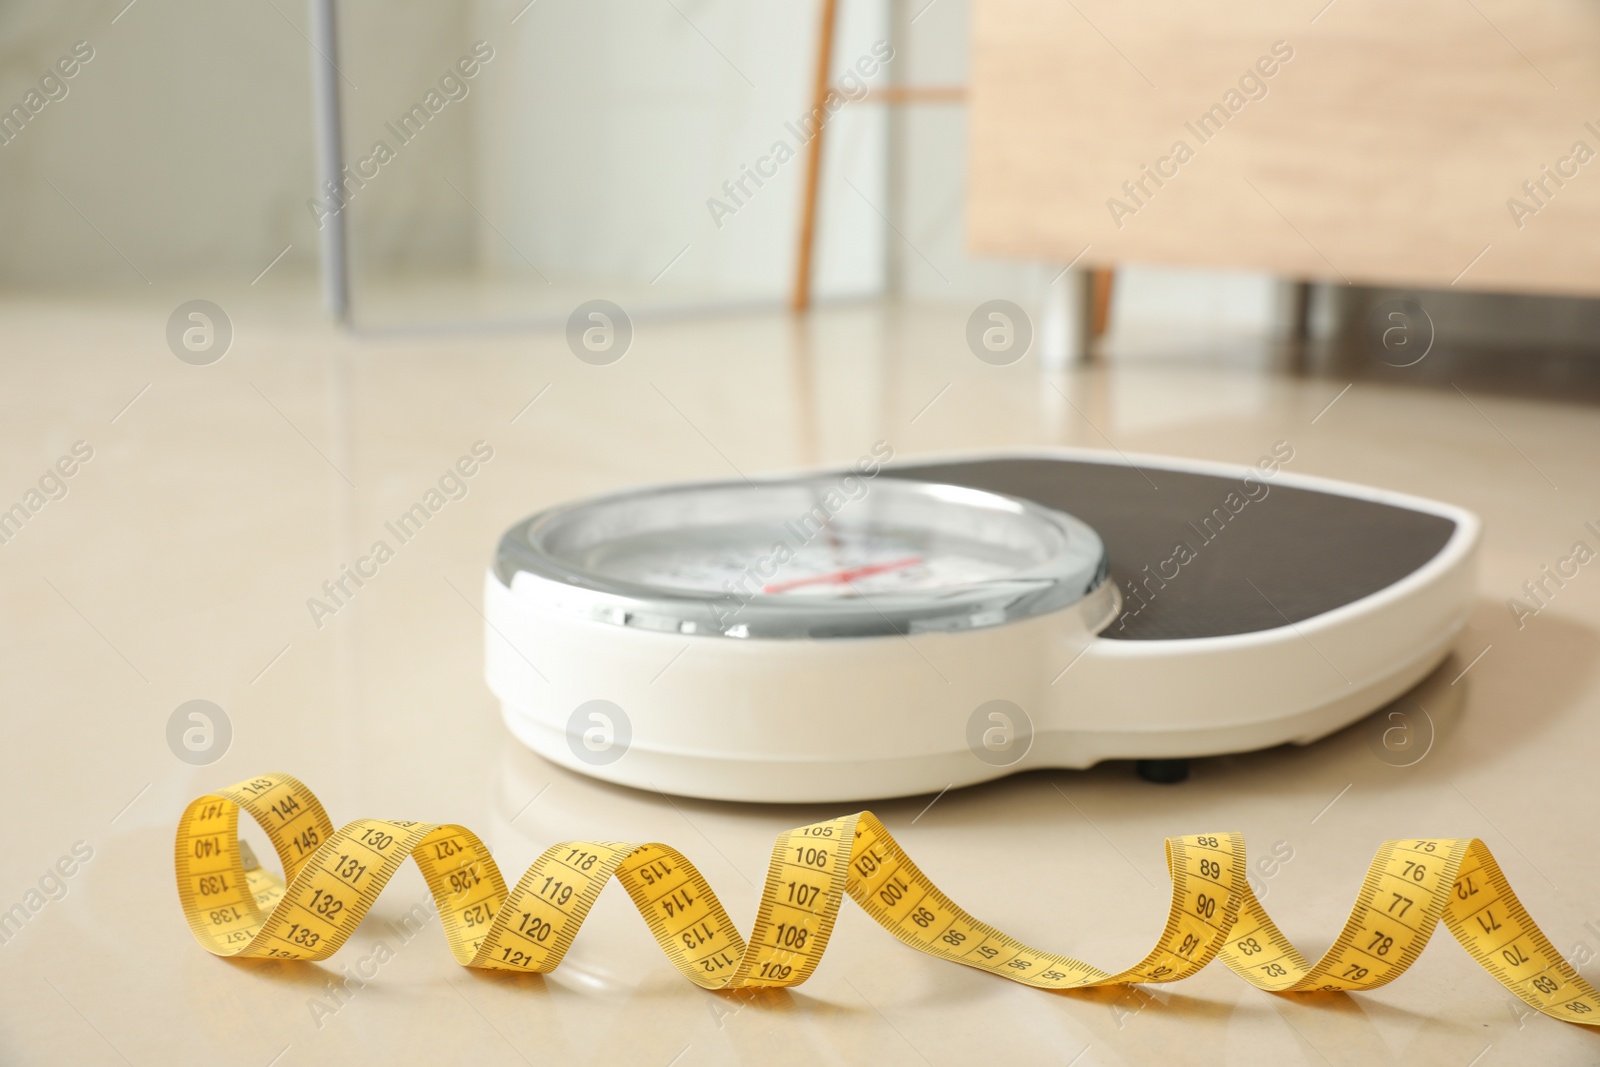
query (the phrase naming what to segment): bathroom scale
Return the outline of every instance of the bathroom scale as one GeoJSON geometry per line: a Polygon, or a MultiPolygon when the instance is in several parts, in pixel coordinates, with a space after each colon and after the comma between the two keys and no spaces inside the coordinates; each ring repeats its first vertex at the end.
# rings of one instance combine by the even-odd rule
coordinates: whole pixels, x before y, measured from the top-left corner
{"type": "Polygon", "coordinates": [[[1245,467],[1186,459],[1063,449],[857,466],[770,478],[652,486],[551,507],[515,524],[503,535],[486,578],[486,677],[512,735],[550,761],[626,786],[694,797],[759,802],[852,801],[935,792],[1034,768],[1085,768],[1105,760],[1131,760],[1151,780],[1181,780],[1190,758],[1313,742],[1388,704],[1447,657],[1472,605],[1479,519],[1456,505],[1286,471],[1287,448],[1245,467]]]}

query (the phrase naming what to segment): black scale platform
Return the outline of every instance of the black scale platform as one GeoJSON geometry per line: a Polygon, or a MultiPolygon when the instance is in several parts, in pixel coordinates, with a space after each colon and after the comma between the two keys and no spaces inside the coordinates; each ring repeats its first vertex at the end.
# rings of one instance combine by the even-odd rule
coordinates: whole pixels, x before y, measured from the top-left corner
{"type": "Polygon", "coordinates": [[[1159,467],[1040,458],[1000,458],[893,468],[894,477],[949,483],[1025,498],[1078,517],[1098,531],[1108,549],[1111,575],[1123,590],[1125,610],[1100,636],[1123,640],[1189,639],[1260,631],[1302,621],[1381,590],[1423,566],[1438,554],[1455,530],[1455,522],[1441,516],[1339,495],[1287,486],[1268,476],[1248,486],[1240,479],[1159,467]],[[1179,563],[1174,550],[1185,544],[1193,557],[1179,563]],[[1235,513],[1224,502],[1233,493],[1235,513]]]}

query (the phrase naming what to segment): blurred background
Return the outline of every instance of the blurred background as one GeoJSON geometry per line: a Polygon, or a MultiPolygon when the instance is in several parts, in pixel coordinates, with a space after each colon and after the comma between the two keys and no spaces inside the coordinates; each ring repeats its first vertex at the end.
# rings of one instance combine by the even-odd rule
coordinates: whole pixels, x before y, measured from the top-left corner
{"type": "MultiPolygon", "coordinates": [[[[1466,295],[1445,280],[1395,293],[1381,277],[1342,277],[1331,260],[1304,274],[1243,267],[1206,235],[1167,258],[1073,252],[1095,234],[1032,243],[975,235],[1001,254],[969,252],[969,123],[985,121],[989,146],[1019,141],[998,114],[1033,121],[1018,94],[1059,118],[1060,130],[1036,132],[1086,169],[1117,152],[1072,116],[1109,112],[1124,132],[1145,120],[1116,104],[1144,84],[1102,33],[1126,15],[1074,16],[1087,56],[1065,112],[1050,98],[1051,85],[974,86],[975,24],[967,0],[818,4],[524,0],[209,4],[182,0],[66,1],[0,10],[0,99],[11,112],[0,157],[0,284],[13,293],[95,295],[242,290],[297,299],[318,290],[320,274],[344,294],[331,310],[361,331],[520,329],[561,323],[579,302],[601,293],[639,316],[728,313],[790,305],[807,243],[812,300],[822,305],[877,300],[964,306],[1001,296],[1033,315],[1045,360],[1152,358],[1272,363],[1313,370],[1341,361],[1370,372],[1373,313],[1398,297],[1423,298],[1433,368],[1452,358],[1477,367],[1510,350],[1545,367],[1518,386],[1590,390],[1597,307],[1587,299],[1504,283],[1466,295]],[[848,98],[829,118],[815,186],[807,182],[818,51],[830,47],[829,83],[848,98]],[[93,55],[44,99],[36,114],[25,103],[76,45],[93,55]],[[328,263],[329,229],[342,229],[343,263],[328,263]],[[807,202],[815,205],[814,237],[801,242],[807,202]],[[330,11],[337,35],[319,33],[317,10],[330,11]],[[344,165],[337,199],[324,183],[344,165]]],[[[1540,41],[1524,31],[1520,48],[1485,18],[1478,32],[1512,65],[1505,76],[1543,90],[1540,41]]],[[[1253,56],[1217,47],[1215,96],[1253,56]]],[[[1513,165],[1537,179],[1568,139],[1564,134],[1513,165]]],[[[1152,149],[1182,131],[1176,117],[1144,138],[1152,149]]],[[[989,182],[981,195],[1027,203],[1026,193],[989,182]]],[[[1419,150],[1427,138],[1404,122],[1394,135],[1419,150]]],[[[1112,170],[1136,177],[1141,158],[1122,153],[1112,170]]],[[[1498,190],[1480,206],[1505,231],[1498,190]]],[[[1255,109],[1298,106],[1278,89],[1255,109]]],[[[994,1],[991,22],[1030,5],[994,1]]],[[[1122,29],[1123,52],[1139,50],[1137,25],[1122,29]]],[[[1592,33],[1593,17],[1570,5],[1562,10],[1592,33]]],[[[1191,91],[1186,107],[1191,118],[1208,102],[1191,91]]],[[[1338,34],[1321,16],[1306,32],[1338,34]]],[[[1208,70],[1183,75],[1203,87],[1208,70]]]]}

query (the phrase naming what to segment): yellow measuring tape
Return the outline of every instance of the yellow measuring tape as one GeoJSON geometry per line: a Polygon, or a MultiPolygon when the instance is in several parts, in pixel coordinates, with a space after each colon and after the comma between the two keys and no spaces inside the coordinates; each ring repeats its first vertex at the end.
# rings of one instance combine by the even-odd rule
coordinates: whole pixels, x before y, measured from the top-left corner
{"type": "Polygon", "coordinates": [[[1441,919],[1474,959],[1516,996],[1546,1015],[1580,1024],[1600,1024],[1600,996],[1552,946],[1518,901],[1488,849],[1477,839],[1400,840],[1383,843],[1366,876],[1351,916],[1333,947],[1314,966],[1280,933],[1248,886],[1243,836],[1228,832],[1168,838],[1165,849],[1174,892],[1166,926],[1156,947],[1136,965],[1116,973],[1029,947],[970,916],[933,885],[870,812],[862,812],[789,830],[777,837],[750,941],[743,938],[703,877],[681,853],[667,845],[574,841],[549,847],[510,890],[488,850],[472,831],[453,825],[362,818],[336,830],[312,791],[290,775],[268,773],[192,801],[179,823],[174,850],[179,896],[194,937],[212,954],[237,958],[327,959],[348,939],[402,862],[413,857],[429,885],[453,956],[466,967],[548,973],[560,963],[600,890],[614,877],[624,886],[672,964],[696,985],[713,990],[798,985],[816,970],[846,894],[893,935],[919,951],[1046,990],[1175,981],[1194,974],[1215,958],[1255,987],[1272,992],[1369,990],[1395,979],[1417,958],[1441,919]],[[241,808],[257,820],[277,851],[288,883],[261,867],[236,835],[241,808]]]}

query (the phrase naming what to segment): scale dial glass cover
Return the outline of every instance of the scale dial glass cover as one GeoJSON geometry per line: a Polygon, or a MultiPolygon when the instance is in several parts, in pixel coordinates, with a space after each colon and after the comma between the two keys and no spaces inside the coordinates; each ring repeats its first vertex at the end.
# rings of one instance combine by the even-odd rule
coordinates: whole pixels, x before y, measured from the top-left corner
{"type": "Polygon", "coordinates": [[[978,628],[1058,610],[1083,599],[1106,579],[1106,549],[1091,527],[1062,512],[1000,494],[941,484],[849,475],[664,487],[619,494],[551,509],[513,526],[501,541],[495,569],[501,581],[544,608],[613,624],[737,638],[833,638],[978,628]]]}

